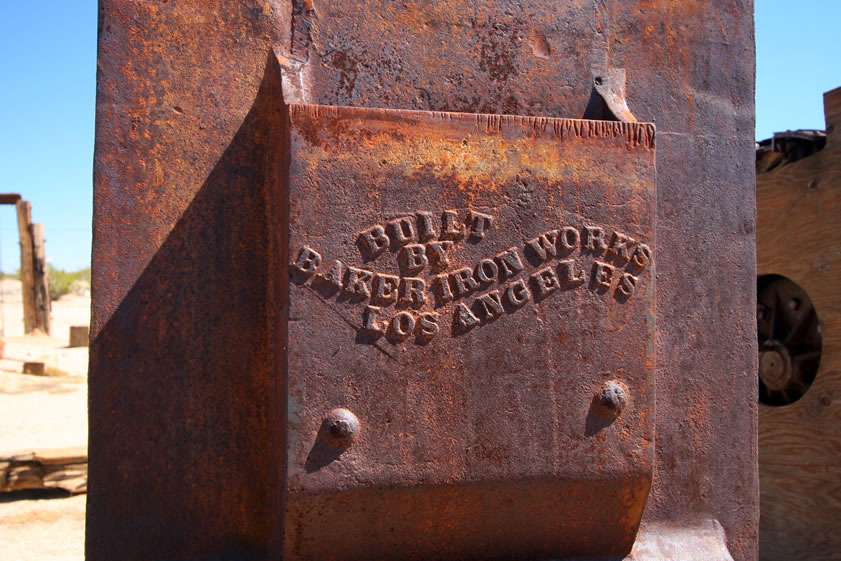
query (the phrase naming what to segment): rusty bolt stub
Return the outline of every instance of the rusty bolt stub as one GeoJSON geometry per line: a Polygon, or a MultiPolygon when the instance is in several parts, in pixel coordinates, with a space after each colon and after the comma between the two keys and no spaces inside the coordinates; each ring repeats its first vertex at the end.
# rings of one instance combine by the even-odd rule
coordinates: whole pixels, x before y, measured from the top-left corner
{"type": "Polygon", "coordinates": [[[608,381],[603,385],[598,394],[597,399],[600,406],[600,411],[603,416],[610,418],[615,418],[619,416],[627,405],[628,398],[626,388],[620,382],[614,381],[608,381]]]}
{"type": "Polygon", "coordinates": [[[332,446],[339,448],[346,448],[353,444],[360,432],[360,420],[350,411],[343,408],[338,408],[330,411],[325,418],[322,425],[323,429],[324,440],[332,446]]]}

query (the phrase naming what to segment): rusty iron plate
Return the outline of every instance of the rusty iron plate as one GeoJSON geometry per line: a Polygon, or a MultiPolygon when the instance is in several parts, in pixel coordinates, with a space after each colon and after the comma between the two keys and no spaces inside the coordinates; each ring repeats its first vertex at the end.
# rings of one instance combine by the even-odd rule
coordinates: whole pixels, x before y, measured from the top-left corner
{"type": "Polygon", "coordinates": [[[288,249],[289,275],[284,560],[390,559],[398,549],[402,559],[505,559],[627,554],[631,549],[651,483],[654,433],[654,260],[655,172],[654,129],[652,124],[294,105],[289,107],[288,249]]]}
{"type": "MultiPolygon", "coordinates": [[[[284,127],[280,91],[288,102],[431,110],[598,118],[596,78],[618,68],[626,69],[628,106],[639,120],[657,122],[657,288],[656,473],[642,522],[658,533],[662,527],[693,527],[697,520],[718,519],[736,561],[755,560],[759,519],[756,429],[756,368],[753,101],[753,2],[605,0],[587,3],[485,0],[473,2],[340,2],[217,0],[198,2],[100,1],[99,27],[90,383],[90,480],[87,514],[87,558],[95,561],[170,559],[280,559],[285,480],[285,388],[272,392],[278,361],[285,361],[285,324],[275,323],[282,281],[275,244],[286,230],[285,217],[275,211],[284,127]]],[[[486,532],[477,532],[476,551],[487,551],[486,532]]]]}

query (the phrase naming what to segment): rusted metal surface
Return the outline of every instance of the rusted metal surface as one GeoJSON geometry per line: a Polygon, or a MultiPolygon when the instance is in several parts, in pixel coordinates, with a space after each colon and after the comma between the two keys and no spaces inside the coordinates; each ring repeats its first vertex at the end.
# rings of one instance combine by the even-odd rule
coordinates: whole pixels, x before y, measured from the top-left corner
{"type": "MultiPolygon", "coordinates": [[[[166,4],[103,3],[95,178],[93,297],[89,381],[90,414],[88,514],[85,557],[100,560],[266,559],[278,540],[279,488],[276,484],[282,463],[281,412],[273,391],[280,378],[273,354],[282,350],[283,326],[273,318],[282,309],[272,289],[277,278],[281,230],[266,209],[276,207],[283,150],[280,75],[276,72],[265,72],[267,52],[257,61],[231,37],[205,42],[195,26],[180,29],[181,15],[166,4]],[[222,66],[204,66],[207,60],[224,60],[237,60],[237,78],[256,87],[239,89],[217,84],[222,66]],[[175,43],[183,46],[180,54],[171,51],[175,43]]],[[[214,29],[221,21],[192,15],[214,29]]]]}
{"type": "Polygon", "coordinates": [[[628,554],[650,487],[653,466],[654,278],[654,127],[648,124],[305,106],[290,107],[289,250],[291,266],[288,354],[288,462],[284,560],[391,559],[397,550],[403,559],[506,559],[628,554]],[[364,428],[360,440],[343,453],[324,456],[318,435],[323,415],[339,405],[353,411],[364,428]],[[620,392],[628,404],[620,416],[620,392]]]}
{"type": "MultiPolygon", "coordinates": [[[[753,52],[752,5],[749,1],[540,3],[478,2],[335,3],[238,1],[190,3],[105,0],[101,1],[95,193],[88,551],[89,559],[278,559],[283,550],[285,468],[298,458],[285,456],[286,380],[282,265],[298,258],[283,252],[286,216],[269,210],[282,207],[283,94],[288,102],[577,118],[598,115],[594,77],[625,68],[627,106],[638,120],[657,123],[657,260],[654,478],[643,520],[693,525],[697,520],[719,520],[736,561],[755,559],[757,529],[755,327],[753,187],[753,52]],[[166,465],[165,475],[148,467],[166,465]]],[[[455,478],[444,485],[404,488],[384,516],[409,527],[413,511],[435,504],[473,511],[482,510],[455,478]]],[[[536,504],[558,517],[546,502],[557,482],[532,480],[513,495],[497,484],[484,495],[495,504],[530,505],[522,520],[530,520],[536,504]]],[[[458,337],[470,346],[494,333],[513,338],[505,322],[520,324],[535,306],[529,306],[458,337]]],[[[363,411],[352,410],[360,419],[360,435],[341,456],[363,453],[373,430],[363,411]]],[[[527,533],[517,511],[506,521],[491,511],[488,521],[520,537],[527,533]]],[[[330,409],[348,404],[323,404],[305,431],[312,440],[330,409]]],[[[347,503],[389,504],[384,497],[347,490],[347,503]]],[[[312,512],[331,513],[335,498],[314,494],[312,512]]],[[[629,385],[629,405],[613,423],[624,423],[636,413],[636,390],[629,385]]],[[[464,244],[468,252],[491,246],[502,231],[490,229],[480,244],[464,244]]],[[[426,199],[412,211],[468,210],[469,204],[441,208],[426,199]]],[[[422,473],[425,458],[399,457],[422,473]]],[[[353,540],[341,526],[322,529],[335,534],[353,540]]],[[[414,348],[412,340],[399,345],[398,355],[414,348]]],[[[538,306],[562,306],[552,295],[538,306]]],[[[540,465],[539,456],[523,463],[523,469],[540,465]]],[[[614,516],[616,512],[596,510],[586,516],[614,516]]],[[[423,348],[443,344],[441,332],[423,348]]],[[[397,329],[408,330],[408,316],[402,315],[397,329]]],[[[288,325],[304,330],[305,318],[288,325]]],[[[499,468],[489,459],[485,474],[499,468]]]]}

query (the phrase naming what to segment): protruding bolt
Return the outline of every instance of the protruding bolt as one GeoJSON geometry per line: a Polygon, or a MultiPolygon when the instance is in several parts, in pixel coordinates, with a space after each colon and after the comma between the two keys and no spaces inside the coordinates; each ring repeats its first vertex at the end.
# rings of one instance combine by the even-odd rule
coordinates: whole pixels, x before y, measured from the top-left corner
{"type": "Polygon", "coordinates": [[[361,426],[358,418],[349,410],[342,408],[337,408],[329,412],[322,423],[323,438],[329,445],[339,448],[347,448],[358,438],[361,426]]]}
{"type": "Polygon", "coordinates": [[[601,413],[608,418],[615,418],[620,415],[627,405],[628,397],[625,385],[617,381],[608,381],[602,387],[599,392],[597,397],[600,405],[601,413]]]}

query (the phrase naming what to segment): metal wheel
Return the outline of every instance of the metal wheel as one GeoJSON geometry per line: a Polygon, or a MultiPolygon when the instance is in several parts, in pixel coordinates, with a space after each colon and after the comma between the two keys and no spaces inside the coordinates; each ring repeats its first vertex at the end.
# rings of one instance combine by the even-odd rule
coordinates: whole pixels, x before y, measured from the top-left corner
{"type": "Polygon", "coordinates": [[[758,279],[757,325],[759,348],[759,402],[771,406],[782,406],[795,402],[803,396],[815,379],[819,368],[822,346],[821,324],[811,301],[805,291],[792,281],[779,275],[767,275],[758,279]]]}

